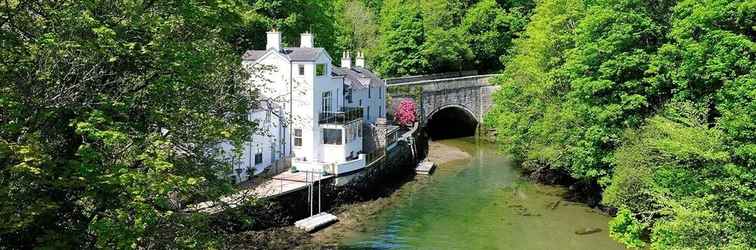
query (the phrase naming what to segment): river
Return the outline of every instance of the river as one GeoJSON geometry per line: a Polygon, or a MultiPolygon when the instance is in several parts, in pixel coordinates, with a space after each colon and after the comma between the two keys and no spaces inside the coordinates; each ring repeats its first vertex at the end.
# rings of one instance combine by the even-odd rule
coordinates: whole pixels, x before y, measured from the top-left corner
{"type": "MultiPolygon", "coordinates": [[[[609,217],[595,212],[583,204],[561,201],[561,195],[565,192],[564,188],[534,184],[521,178],[519,172],[506,157],[496,153],[494,145],[476,142],[473,138],[461,138],[434,142],[456,148],[469,154],[467,159],[447,162],[440,165],[432,176],[419,176],[414,186],[399,192],[408,192],[388,208],[380,211],[365,230],[350,233],[341,240],[341,248],[369,248],[378,249],[399,248],[422,249],[623,249],[620,245],[609,238],[607,228],[609,217]],[[600,232],[579,236],[574,232],[585,228],[600,229],[600,232]]],[[[443,155],[448,152],[430,152],[443,155]]]]}

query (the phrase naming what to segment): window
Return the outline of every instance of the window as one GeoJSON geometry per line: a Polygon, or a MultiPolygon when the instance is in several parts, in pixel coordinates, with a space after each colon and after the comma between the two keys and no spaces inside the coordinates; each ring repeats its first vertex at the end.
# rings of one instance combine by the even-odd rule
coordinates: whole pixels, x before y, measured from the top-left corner
{"type": "Polygon", "coordinates": [[[346,127],[345,125],[345,136],[346,134],[345,141],[346,139],[345,143],[349,144],[352,140],[353,142],[352,133],[354,133],[354,132],[351,125],[347,125],[346,127]]]}
{"type": "Polygon", "coordinates": [[[378,116],[379,118],[383,116],[382,107],[383,106],[379,106],[379,111],[378,116]]]}
{"type": "Polygon", "coordinates": [[[294,146],[302,147],[302,129],[295,129],[294,132],[294,146]]]}
{"type": "Polygon", "coordinates": [[[332,102],[331,93],[329,90],[328,92],[324,92],[322,95],[322,101],[321,105],[322,105],[321,111],[325,113],[330,112],[332,111],[331,106],[332,102]]]}
{"type": "Polygon", "coordinates": [[[305,72],[305,66],[303,64],[299,64],[298,69],[298,75],[300,76],[304,76],[305,72]]]}
{"type": "Polygon", "coordinates": [[[367,118],[365,119],[370,120],[370,106],[367,107],[367,113],[366,111],[367,115],[367,118]]]}
{"type": "Polygon", "coordinates": [[[383,91],[382,90],[384,89],[380,88],[379,89],[379,98],[383,98],[383,91]]]}
{"type": "Polygon", "coordinates": [[[260,146],[258,145],[257,151],[255,155],[255,165],[260,164],[262,163],[263,159],[262,148],[258,147],[260,146]]]}
{"type": "Polygon", "coordinates": [[[326,71],[326,65],[324,64],[317,64],[316,67],[316,76],[321,76],[325,75],[326,71]]]}
{"type": "Polygon", "coordinates": [[[359,106],[362,107],[362,99],[360,99],[359,102],[359,106]]]}
{"type": "Polygon", "coordinates": [[[324,144],[333,145],[341,145],[342,143],[342,133],[341,129],[331,129],[325,128],[322,130],[323,134],[323,142],[324,144]]]}
{"type": "Polygon", "coordinates": [[[347,89],[345,87],[344,96],[345,94],[345,98],[351,105],[352,101],[352,90],[351,88],[347,89]]]}
{"type": "Polygon", "coordinates": [[[372,87],[368,86],[368,97],[370,100],[371,96],[371,88],[372,87]]]}

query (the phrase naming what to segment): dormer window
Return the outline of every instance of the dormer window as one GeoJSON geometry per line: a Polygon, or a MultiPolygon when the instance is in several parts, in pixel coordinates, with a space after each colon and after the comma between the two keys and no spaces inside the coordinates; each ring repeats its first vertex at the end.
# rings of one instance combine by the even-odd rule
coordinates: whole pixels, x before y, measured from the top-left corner
{"type": "Polygon", "coordinates": [[[326,65],[324,64],[317,64],[316,67],[316,76],[321,76],[325,75],[326,71],[326,65]]]}
{"type": "Polygon", "coordinates": [[[304,76],[305,74],[305,68],[304,64],[299,64],[298,67],[298,75],[300,76],[304,76]]]}

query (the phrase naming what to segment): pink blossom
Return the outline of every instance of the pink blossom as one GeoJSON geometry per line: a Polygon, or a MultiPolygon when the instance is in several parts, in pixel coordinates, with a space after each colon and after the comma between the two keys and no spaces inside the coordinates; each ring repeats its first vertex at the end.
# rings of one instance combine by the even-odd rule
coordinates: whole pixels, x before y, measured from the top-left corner
{"type": "Polygon", "coordinates": [[[399,104],[395,111],[394,116],[395,121],[401,126],[407,127],[411,126],[415,123],[416,119],[416,105],[412,100],[408,99],[403,99],[399,104]]]}

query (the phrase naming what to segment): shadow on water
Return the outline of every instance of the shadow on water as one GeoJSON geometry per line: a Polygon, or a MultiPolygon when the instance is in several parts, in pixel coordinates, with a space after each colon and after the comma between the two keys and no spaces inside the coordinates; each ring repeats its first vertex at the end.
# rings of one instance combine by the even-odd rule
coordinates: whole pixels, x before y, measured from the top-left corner
{"type": "Polygon", "coordinates": [[[439,140],[464,137],[474,136],[478,123],[474,117],[467,111],[458,107],[447,107],[436,112],[427,120],[425,128],[426,131],[432,140],[439,140]]]}

